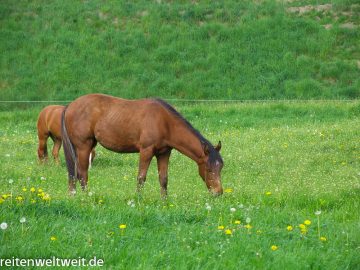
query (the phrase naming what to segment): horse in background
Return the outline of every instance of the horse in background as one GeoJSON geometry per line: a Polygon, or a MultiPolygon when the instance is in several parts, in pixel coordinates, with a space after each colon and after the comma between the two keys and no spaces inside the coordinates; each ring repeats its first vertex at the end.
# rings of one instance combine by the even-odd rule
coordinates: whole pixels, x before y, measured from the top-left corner
{"type": "MultiPolygon", "coordinates": [[[[61,147],[62,142],[61,129],[61,116],[66,106],[56,105],[51,105],[44,108],[39,114],[37,122],[38,140],[39,140],[38,151],[38,157],[41,162],[47,161],[48,158],[47,143],[48,138],[50,137],[54,143],[52,151],[52,155],[56,163],[59,164],[59,151],[61,147]]],[[[92,163],[95,156],[95,150],[92,150],[90,158],[92,163]]]]}
{"type": "Polygon", "coordinates": [[[128,100],[101,94],[90,94],[78,98],[67,106],[62,115],[62,128],[64,151],[67,164],[70,194],[75,194],[76,179],[80,180],[83,191],[87,187],[88,179],[89,155],[98,142],[109,150],[121,153],[132,153],[139,152],[140,156],[138,175],[138,192],[145,183],[148,168],[154,155],[157,161],[161,193],[164,197],[167,193],[168,173],[168,163],[172,149],[175,149],[193,160],[197,163],[200,176],[204,181],[209,191],[218,196],[223,192],[220,173],[223,166],[223,161],[219,153],[221,146],[221,142],[215,147],[206,139],[184,118],[170,105],[163,100],[157,99],[128,100]]]}

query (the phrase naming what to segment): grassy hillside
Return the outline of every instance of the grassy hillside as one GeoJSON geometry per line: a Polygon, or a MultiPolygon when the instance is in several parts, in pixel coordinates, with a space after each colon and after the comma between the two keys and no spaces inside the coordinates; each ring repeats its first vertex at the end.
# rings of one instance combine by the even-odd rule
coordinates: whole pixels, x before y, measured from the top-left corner
{"type": "Polygon", "coordinates": [[[0,4],[0,100],[70,100],[85,93],[102,92],[128,98],[155,96],[166,98],[216,99],[320,99],[351,99],[360,97],[360,6],[357,0],[281,1],[158,1],[46,1],[2,0],[0,4]]]}
{"type": "Polygon", "coordinates": [[[161,200],[155,160],[153,160],[142,196],[135,194],[138,154],[117,154],[97,146],[97,156],[90,171],[89,192],[79,192],[73,199],[67,195],[67,175],[62,152],[60,167],[53,164],[41,165],[37,163],[36,121],[38,109],[15,112],[0,112],[0,197],[0,208],[0,223],[6,222],[9,228],[0,231],[0,258],[52,258],[102,258],[105,266],[93,269],[343,269],[357,269],[360,263],[359,252],[360,241],[359,226],[360,196],[359,171],[360,101],[348,102],[244,104],[178,106],[179,111],[213,143],[221,138],[223,146],[221,152],[225,165],[222,171],[222,183],[226,192],[221,197],[213,198],[198,175],[196,164],[176,151],[172,154],[169,169],[169,200],[161,200]],[[119,224],[125,224],[127,229],[120,229],[119,224]]]}

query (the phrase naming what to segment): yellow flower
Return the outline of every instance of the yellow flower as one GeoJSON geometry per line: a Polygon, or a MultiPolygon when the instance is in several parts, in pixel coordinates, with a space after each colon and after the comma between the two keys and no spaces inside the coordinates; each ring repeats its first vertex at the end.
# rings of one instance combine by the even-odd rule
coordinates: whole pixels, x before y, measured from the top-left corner
{"type": "Polygon", "coordinates": [[[43,197],[41,198],[45,201],[50,201],[51,198],[49,194],[45,193],[43,197]]]}
{"type": "Polygon", "coordinates": [[[301,230],[301,234],[306,234],[308,232],[307,228],[302,228],[301,230]]]}
{"type": "Polygon", "coordinates": [[[0,197],[0,204],[2,204],[5,200],[4,199],[0,197]]]}
{"type": "Polygon", "coordinates": [[[274,245],[272,245],[271,248],[272,251],[274,251],[278,250],[278,246],[274,245]]]}
{"type": "Polygon", "coordinates": [[[30,190],[33,194],[36,190],[34,187],[31,187],[30,190]]]}
{"type": "Polygon", "coordinates": [[[38,190],[38,193],[42,193],[43,191],[40,187],[38,190]]]}
{"type": "Polygon", "coordinates": [[[127,225],[126,227],[126,224],[120,224],[119,227],[121,229],[126,229],[127,225]]]}
{"type": "Polygon", "coordinates": [[[55,236],[51,236],[50,239],[52,241],[56,241],[57,239],[57,237],[55,236]]]}
{"type": "Polygon", "coordinates": [[[37,203],[36,202],[36,200],[35,199],[31,199],[30,203],[31,202],[33,204],[37,203]]]}
{"type": "Polygon", "coordinates": [[[301,229],[305,229],[307,227],[303,224],[299,224],[299,228],[301,229]]]}
{"type": "Polygon", "coordinates": [[[3,193],[2,198],[5,200],[10,197],[11,197],[11,194],[4,194],[3,193]]]}
{"type": "Polygon", "coordinates": [[[261,234],[263,232],[261,230],[257,230],[256,232],[257,234],[261,234]]]}
{"type": "Polygon", "coordinates": [[[325,242],[327,241],[327,238],[323,236],[321,236],[320,239],[320,241],[325,242]]]}
{"type": "Polygon", "coordinates": [[[26,192],[27,190],[26,186],[25,188],[24,186],[22,189],[23,192],[26,192]]]}
{"type": "Polygon", "coordinates": [[[223,230],[224,228],[224,226],[223,225],[219,225],[217,228],[219,229],[217,230],[223,230]]]}
{"type": "Polygon", "coordinates": [[[272,192],[271,191],[267,191],[265,194],[265,195],[269,195],[268,196],[272,194],[272,192]]]}
{"type": "Polygon", "coordinates": [[[233,189],[231,188],[227,188],[223,191],[226,193],[232,193],[233,191],[233,189]]]}
{"type": "Polygon", "coordinates": [[[305,220],[304,223],[306,225],[310,225],[311,223],[311,221],[309,220],[305,220]]]}
{"type": "Polygon", "coordinates": [[[23,201],[24,200],[22,196],[17,196],[16,199],[19,203],[23,201]]]}
{"type": "Polygon", "coordinates": [[[104,202],[101,198],[98,202],[98,204],[103,204],[104,202]]]}
{"type": "Polygon", "coordinates": [[[232,231],[230,229],[226,229],[225,232],[225,234],[230,235],[232,235],[232,231]]]}
{"type": "Polygon", "coordinates": [[[240,223],[241,225],[241,221],[239,220],[235,220],[234,223],[235,224],[239,225],[240,223]]]}
{"type": "Polygon", "coordinates": [[[294,230],[293,229],[293,228],[290,224],[288,227],[287,225],[287,230],[290,231],[294,230]]]}
{"type": "Polygon", "coordinates": [[[253,227],[249,224],[246,224],[244,227],[247,229],[251,229],[253,227]]]}

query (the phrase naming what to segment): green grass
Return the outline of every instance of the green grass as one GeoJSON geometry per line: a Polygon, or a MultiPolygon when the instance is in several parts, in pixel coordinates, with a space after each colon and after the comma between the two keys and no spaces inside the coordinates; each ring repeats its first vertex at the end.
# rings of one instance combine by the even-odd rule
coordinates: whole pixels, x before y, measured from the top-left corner
{"type": "Polygon", "coordinates": [[[1,52],[0,79],[1,100],[71,100],[80,95],[92,92],[108,93],[127,98],[158,96],[165,98],[224,99],[359,99],[360,79],[359,7],[356,0],[300,1],[226,1],[219,3],[212,1],[55,1],[18,1],[6,0],[0,2],[0,48],[1,52]],[[329,12],[313,11],[300,15],[287,11],[291,7],[332,3],[333,5],[329,12]],[[341,27],[345,23],[353,23],[356,28],[350,29],[341,27]],[[333,28],[325,29],[325,24],[331,24],[333,28]]]}
{"type": "Polygon", "coordinates": [[[356,269],[360,263],[359,256],[360,238],[359,229],[360,193],[359,172],[360,101],[349,102],[263,103],[223,104],[176,104],[179,111],[212,142],[222,139],[223,147],[221,151],[225,164],[222,174],[223,187],[233,191],[218,198],[213,198],[198,175],[195,163],[175,151],[171,157],[169,176],[169,198],[165,201],[161,200],[155,162],[150,166],[147,182],[141,197],[135,194],[138,154],[115,154],[98,146],[94,165],[90,172],[90,188],[91,194],[79,192],[73,199],[67,195],[67,175],[62,154],[62,164],[57,166],[51,162],[47,165],[38,165],[37,158],[36,120],[40,107],[17,112],[9,111],[0,112],[0,195],[12,192],[13,196],[0,204],[0,222],[8,222],[8,230],[0,230],[0,258],[38,258],[55,256],[63,258],[104,258],[106,269],[311,269],[356,269]],[[30,192],[30,187],[41,188],[52,197],[50,202],[43,202],[30,192]],[[298,226],[307,219],[311,221],[306,235],[302,235],[298,226]],[[316,211],[321,210],[319,217],[320,235],[327,238],[326,242],[319,241],[316,211]],[[233,230],[231,236],[217,229],[219,224],[233,230]],[[246,218],[250,218],[251,230],[244,227],[246,218]],[[25,199],[21,204],[15,198],[21,194],[25,199]],[[118,224],[127,224],[122,234],[118,224]],[[295,230],[288,232],[286,227],[291,224],[295,230]],[[19,221],[24,216],[26,220],[22,227],[19,221]],[[280,248],[276,251],[271,250],[272,244],[280,248]],[[209,211],[205,209],[206,202],[212,207],[209,211]],[[233,224],[235,220],[241,220],[241,225],[233,224]],[[37,198],[36,204],[31,203],[31,198],[37,198]],[[231,207],[237,208],[234,213],[230,212],[231,207]],[[55,236],[57,240],[51,241],[50,236],[55,236]]]}

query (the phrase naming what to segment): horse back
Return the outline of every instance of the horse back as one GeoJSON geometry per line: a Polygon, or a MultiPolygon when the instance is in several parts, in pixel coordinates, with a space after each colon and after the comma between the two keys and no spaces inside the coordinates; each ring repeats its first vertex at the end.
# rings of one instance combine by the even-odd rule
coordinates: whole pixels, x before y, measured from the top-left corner
{"type": "Polygon", "coordinates": [[[106,148],[118,152],[138,152],[140,148],[150,145],[155,145],[160,147],[166,136],[169,122],[169,115],[166,110],[155,100],[151,99],[127,100],[100,94],[90,94],[79,98],[70,104],[66,111],[66,125],[73,143],[80,144],[84,141],[93,139],[97,141],[106,148]]]}

